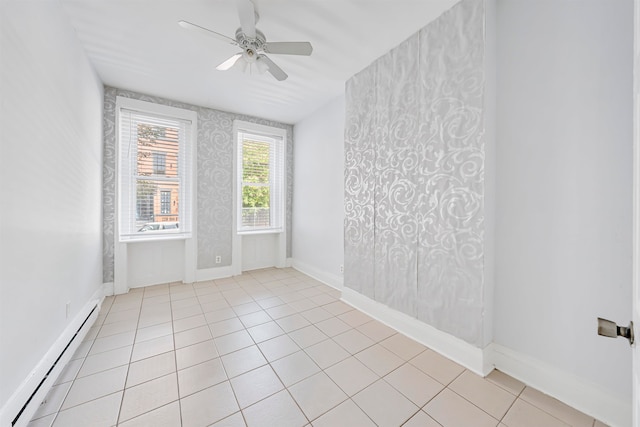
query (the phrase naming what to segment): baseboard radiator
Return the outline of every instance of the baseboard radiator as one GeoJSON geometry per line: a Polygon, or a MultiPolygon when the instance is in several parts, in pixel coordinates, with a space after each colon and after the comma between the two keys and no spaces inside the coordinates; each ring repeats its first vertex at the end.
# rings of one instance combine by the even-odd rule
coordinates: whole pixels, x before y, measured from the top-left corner
{"type": "Polygon", "coordinates": [[[32,403],[39,405],[41,402],[32,402],[35,396],[39,394],[43,386],[47,381],[53,372],[56,371],[58,375],[63,367],[61,362],[64,360],[68,360],[72,355],[70,349],[74,345],[76,344],[79,336],[84,336],[85,334],[81,333],[93,315],[98,309],[98,304],[96,304],[86,317],[49,368],[13,419],[11,423],[12,427],[29,424],[30,419],[21,419],[28,414],[29,418],[36,412],[34,411],[26,411],[32,403]]]}

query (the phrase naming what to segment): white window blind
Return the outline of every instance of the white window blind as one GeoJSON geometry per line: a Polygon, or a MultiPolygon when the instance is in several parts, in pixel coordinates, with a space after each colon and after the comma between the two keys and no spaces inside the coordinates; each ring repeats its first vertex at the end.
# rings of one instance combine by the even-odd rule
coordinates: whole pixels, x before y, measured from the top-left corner
{"type": "Polygon", "coordinates": [[[184,237],[191,237],[192,198],[191,172],[190,168],[192,155],[192,123],[188,120],[120,107],[119,112],[119,218],[119,233],[121,241],[151,238],[184,237]]]}
{"type": "Polygon", "coordinates": [[[250,129],[239,129],[237,137],[238,147],[237,151],[238,191],[238,232],[242,233],[261,232],[283,232],[285,212],[285,187],[284,138],[279,135],[271,135],[257,132],[250,129]]]}

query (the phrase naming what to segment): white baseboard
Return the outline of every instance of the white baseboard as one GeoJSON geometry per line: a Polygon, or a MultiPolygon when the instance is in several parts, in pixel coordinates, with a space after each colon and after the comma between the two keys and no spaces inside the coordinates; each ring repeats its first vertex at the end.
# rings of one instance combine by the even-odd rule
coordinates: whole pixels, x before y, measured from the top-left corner
{"type": "Polygon", "coordinates": [[[295,259],[291,259],[292,261],[291,265],[294,269],[299,271],[327,285],[339,290],[343,290],[343,277],[330,273],[315,267],[309,264],[300,261],[295,259]]]}
{"type": "Polygon", "coordinates": [[[35,413],[62,371],[80,345],[97,318],[104,296],[104,291],[102,285],[67,326],[36,366],[18,388],[0,411],[0,427],[9,427],[22,408],[37,388],[35,393],[16,422],[15,427],[21,427],[27,425],[35,413]],[[47,373],[55,363],[55,366],[47,376],[47,373]]]}
{"type": "Polygon", "coordinates": [[[111,296],[115,295],[115,289],[114,282],[107,282],[102,284],[102,290],[103,296],[111,296]]]}
{"type": "Polygon", "coordinates": [[[632,410],[631,401],[621,397],[617,397],[597,386],[581,378],[547,363],[494,343],[489,346],[490,356],[496,368],[505,373],[538,390],[561,401],[566,404],[613,427],[625,427],[630,426],[632,422],[631,418],[632,410]]]}
{"type": "Polygon", "coordinates": [[[373,300],[347,287],[342,290],[342,300],[379,321],[450,359],[479,375],[484,376],[488,375],[493,368],[487,352],[447,333],[441,331],[421,321],[373,300]]]}
{"type": "Polygon", "coordinates": [[[196,281],[202,281],[218,279],[226,278],[232,276],[232,266],[225,266],[223,267],[217,267],[205,269],[200,269],[196,270],[196,281]]]}

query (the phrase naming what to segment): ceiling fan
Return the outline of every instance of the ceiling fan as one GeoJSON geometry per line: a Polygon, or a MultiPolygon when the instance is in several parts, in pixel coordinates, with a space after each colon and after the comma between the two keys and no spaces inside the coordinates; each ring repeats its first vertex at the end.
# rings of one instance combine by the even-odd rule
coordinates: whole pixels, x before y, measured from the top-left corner
{"type": "Polygon", "coordinates": [[[187,29],[194,30],[230,44],[238,46],[242,51],[234,55],[216,67],[217,70],[226,71],[238,63],[244,69],[253,65],[261,72],[267,71],[279,81],[287,80],[288,75],[265,54],[274,54],[300,55],[307,56],[311,55],[313,49],[309,42],[267,42],[264,34],[255,27],[259,17],[251,0],[236,0],[240,21],[240,28],[236,29],[235,39],[187,21],[179,21],[179,25],[187,29]]]}

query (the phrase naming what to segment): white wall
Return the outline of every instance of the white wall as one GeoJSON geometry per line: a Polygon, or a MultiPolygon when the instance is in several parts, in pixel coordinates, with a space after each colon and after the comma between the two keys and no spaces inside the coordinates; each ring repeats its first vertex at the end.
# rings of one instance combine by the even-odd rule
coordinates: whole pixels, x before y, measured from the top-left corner
{"type": "Polygon", "coordinates": [[[4,405],[82,308],[100,292],[102,283],[101,210],[102,143],[102,85],[92,69],[73,31],[61,12],[59,3],[54,1],[1,1],[0,6],[0,144],[0,408],[4,405]],[[66,316],[66,302],[70,302],[70,314],[66,316]]]}
{"type": "Polygon", "coordinates": [[[344,217],[344,96],[340,96],[327,104],[310,116],[294,126],[294,175],[292,241],[292,250],[293,266],[327,283],[338,287],[342,287],[342,275],[340,268],[344,259],[344,241],[343,237],[344,217]]]}
{"type": "MultiPolygon", "coordinates": [[[[627,340],[610,340],[596,335],[596,317],[602,316],[626,325],[630,318],[631,292],[632,81],[633,5],[631,0],[615,1],[497,0],[497,106],[496,245],[494,342],[580,379],[605,394],[630,401],[630,349],[627,340]]],[[[575,397],[583,390],[574,390],[575,397]]]]}

